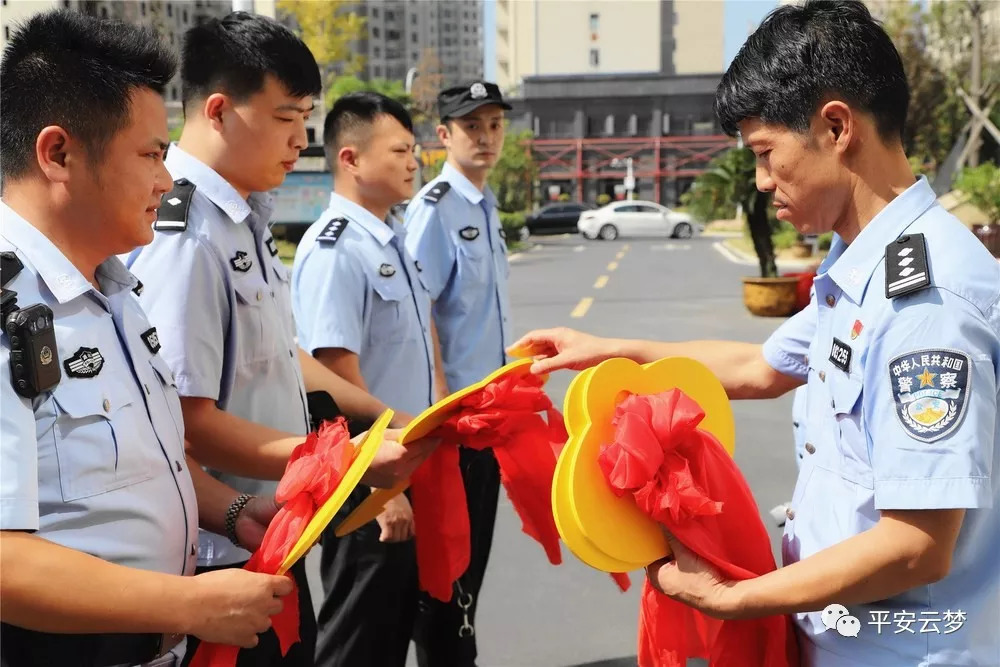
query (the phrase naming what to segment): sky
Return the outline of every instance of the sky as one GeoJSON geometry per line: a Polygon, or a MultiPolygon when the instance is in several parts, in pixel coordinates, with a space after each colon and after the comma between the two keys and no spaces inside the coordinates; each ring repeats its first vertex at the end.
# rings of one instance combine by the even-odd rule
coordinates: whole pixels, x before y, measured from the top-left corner
{"type": "MultiPolygon", "coordinates": [[[[724,31],[724,67],[728,67],[749,33],[777,3],[776,0],[676,0],[674,1],[725,2],[724,31]]],[[[496,7],[495,0],[484,0],[484,75],[487,80],[496,81],[496,71],[495,40],[496,35],[495,18],[496,7]]],[[[544,1],[558,1],[556,0],[540,0],[544,1]]]]}

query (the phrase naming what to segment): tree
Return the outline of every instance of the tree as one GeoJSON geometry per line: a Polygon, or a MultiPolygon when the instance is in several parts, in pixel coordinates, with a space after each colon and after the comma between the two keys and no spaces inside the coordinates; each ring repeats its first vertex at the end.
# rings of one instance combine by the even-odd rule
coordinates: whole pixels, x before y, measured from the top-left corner
{"type": "Polygon", "coordinates": [[[357,4],[348,0],[278,0],[276,6],[279,16],[290,23],[313,54],[320,68],[324,88],[329,89],[333,87],[335,77],[339,75],[352,75],[358,73],[364,64],[364,56],[355,48],[356,42],[364,36],[365,19],[352,10],[357,4]]]}
{"type": "Polygon", "coordinates": [[[964,169],[956,182],[956,188],[966,196],[969,202],[981,210],[992,223],[1000,223],[1000,167],[991,163],[985,163],[976,167],[964,169]]]}
{"type": "Polygon", "coordinates": [[[413,100],[411,96],[406,93],[403,82],[379,78],[364,81],[353,75],[337,77],[333,84],[326,90],[325,101],[329,109],[342,96],[350,93],[366,91],[376,92],[398,101],[412,113],[413,100]]]}
{"type": "Polygon", "coordinates": [[[532,130],[525,130],[518,133],[507,136],[500,156],[488,179],[489,184],[497,198],[500,211],[510,213],[527,211],[531,205],[532,184],[537,174],[537,167],[531,151],[532,130]]]}
{"type": "MultiPolygon", "coordinates": [[[[956,92],[959,87],[969,90],[972,44],[973,18],[968,1],[935,2],[925,9],[921,3],[902,2],[888,3],[883,25],[900,53],[910,88],[911,98],[903,141],[907,154],[920,164],[924,173],[933,173],[942,165],[970,119],[970,113],[956,92]]],[[[1000,37],[987,30],[984,35],[983,81],[996,81],[1000,76],[1000,37]]],[[[994,116],[1000,120],[1000,108],[994,110],[994,116]]]]}
{"type": "Polygon", "coordinates": [[[412,111],[415,123],[419,125],[434,122],[437,118],[437,98],[443,86],[444,77],[442,72],[443,66],[434,48],[427,48],[422,53],[420,59],[416,65],[417,75],[412,84],[411,95],[413,100],[412,111]]]}
{"type": "Polygon", "coordinates": [[[741,205],[746,212],[750,234],[760,265],[761,277],[777,277],[774,246],[772,235],[775,230],[768,213],[770,194],[757,191],[755,176],[755,157],[751,150],[745,147],[732,149],[713,160],[709,169],[697,178],[693,187],[715,190],[733,205],[741,205]]]}

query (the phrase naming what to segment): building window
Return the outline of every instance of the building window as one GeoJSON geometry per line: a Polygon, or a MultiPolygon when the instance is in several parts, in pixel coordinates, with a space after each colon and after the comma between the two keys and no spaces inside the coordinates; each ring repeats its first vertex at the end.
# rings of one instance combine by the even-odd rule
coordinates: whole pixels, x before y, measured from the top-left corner
{"type": "Polygon", "coordinates": [[[411,55],[411,60],[415,62],[419,60],[419,56],[417,52],[412,52],[411,55]]]}
{"type": "Polygon", "coordinates": [[[379,38],[381,33],[380,34],[380,29],[377,27],[373,27],[372,30],[372,36],[375,38],[379,38]]]}
{"type": "Polygon", "coordinates": [[[189,22],[188,21],[188,13],[186,9],[184,9],[182,13],[182,21],[185,23],[189,22]]]}
{"type": "Polygon", "coordinates": [[[380,10],[377,8],[373,8],[372,11],[372,17],[374,18],[378,18],[380,14],[380,10]]]}
{"type": "Polygon", "coordinates": [[[167,6],[167,14],[168,18],[173,16],[172,12],[172,8],[173,8],[172,4],[168,3],[167,6]]]}
{"type": "Polygon", "coordinates": [[[589,59],[591,67],[599,67],[599,49],[595,48],[590,48],[590,54],[589,59]]]}
{"type": "Polygon", "coordinates": [[[411,41],[415,43],[419,41],[417,32],[413,32],[412,34],[411,32],[411,41]]]}
{"type": "Polygon", "coordinates": [[[381,77],[382,71],[382,67],[377,65],[373,67],[373,76],[376,77],[381,77]]]}
{"type": "Polygon", "coordinates": [[[376,57],[380,57],[381,55],[381,51],[380,47],[376,46],[374,47],[373,48],[373,56],[376,57]]]}
{"type": "Polygon", "coordinates": [[[415,14],[411,14],[411,25],[417,25],[418,21],[418,19],[417,14],[413,13],[415,14]]]}
{"type": "Polygon", "coordinates": [[[10,37],[10,31],[9,26],[4,26],[4,39],[9,41],[10,37]]]}
{"type": "Polygon", "coordinates": [[[146,2],[142,2],[140,6],[141,14],[144,18],[146,16],[147,12],[147,7],[146,2]]]}
{"type": "Polygon", "coordinates": [[[316,142],[316,129],[311,127],[306,129],[307,133],[307,141],[309,145],[314,145],[316,142]]]}
{"type": "Polygon", "coordinates": [[[599,13],[591,13],[589,17],[590,32],[596,34],[599,29],[599,13]]]}
{"type": "Polygon", "coordinates": [[[108,18],[108,11],[106,7],[101,7],[101,12],[102,18],[108,18]]]}
{"type": "Polygon", "coordinates": [[[464,32],[468,33],[469,31],[469,27],[468,25],[464,25],[463,28],[464,28],[464,32]]]}
{"type": "Polygon", "coordinates": [[[394,11],[387,11],[386,14],[386,20],[389,21],[394,21],[395,19],[395,15],[394,11]]]}

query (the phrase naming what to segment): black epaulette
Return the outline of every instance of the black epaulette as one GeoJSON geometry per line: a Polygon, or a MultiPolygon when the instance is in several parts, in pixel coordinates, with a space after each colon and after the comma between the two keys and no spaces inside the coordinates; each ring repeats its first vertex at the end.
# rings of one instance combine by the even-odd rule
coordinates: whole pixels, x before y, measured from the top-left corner
{"type": "Polygon", "coordinates": [[[185,178],[174,181],[174,188],[162,197],[157,220],[154,224],[154,229],[160,231],[182,231],[187,229],[189,212],[196,186],[185,178]]]}
{"type": "Polygon", "coordinates": [[[931,283],[924,234],[915,233],[902,236],[886,246],[885,255],[885,296],[889,299],[913,293],[928,287],[931,283]]]}
{"type": "Polygon", "coordinates": [[[346,217],[336,217],[329,222],[317,238],[318,242],[332,245],[336,243],[350,222],[346,217]]]}
{"type": "Polygon", "coordinates": [[[446,181],[439,181],[423,195],[423,199],[434,204],[438,203],[448,192],[452,186],[446,181]]]}

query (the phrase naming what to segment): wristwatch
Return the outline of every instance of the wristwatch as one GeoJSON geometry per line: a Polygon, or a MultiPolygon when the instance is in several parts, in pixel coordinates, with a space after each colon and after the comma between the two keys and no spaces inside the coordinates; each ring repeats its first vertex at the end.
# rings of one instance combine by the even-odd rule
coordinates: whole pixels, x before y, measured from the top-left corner
{"type": "Polygon", "coordinates": [[[240,514],[248,503],[254,496],[250,494],[240,494],[232,503],[227,510],[225,520],[225,527],[226,535],[233,544],[242,548],[240,543],[236,534],[236,522],[240,514]]]}

